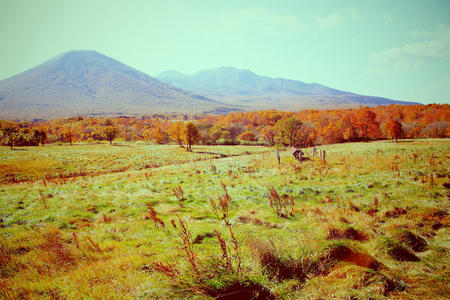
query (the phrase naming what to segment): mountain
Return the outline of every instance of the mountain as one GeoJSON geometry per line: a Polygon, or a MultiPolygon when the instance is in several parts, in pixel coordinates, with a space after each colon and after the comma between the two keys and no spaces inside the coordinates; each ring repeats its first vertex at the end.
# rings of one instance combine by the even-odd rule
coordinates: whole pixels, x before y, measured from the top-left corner
{"type": "Polygon", "coordinates": [[[413,104],[413,102],[396,101],[379,97],[365,96],[330,88],[319,84],[310,84],[299,81],[261,76],[250,71],[227,67],[199,71],[191,75],[186,75],[174,70],[164,72],[158,75],[156,79],[98,52],[81,50],[66,52],[18,75],[0,81],[0,119],[45,119],[75,115],[96,116],[138,115],[158,113],[225,113],[237,110],[266,109],[297,110],[308,108],[336,108],[355,107],[360,105],[413,104]]]}
{"type": "Polygon", "coordinates": [[[189,76],[174,70],[163,72],[155,77],[169,84],[197,92],[218,100],[232,104],[244,105],[256,109],[271,109],[298,110],[308,108],[336,108],[355,107],[361,105],[369,106],[395,104],[418,104],[413,102],[398,101],[384,98],[360,95],[331,88],[315,83],[305,83],[301,81],[267,77],[258,75],[249,70],[245,70],[228,67],[223,67],[214,69],[202,70],[189,76]]]}
{"type": "Polygon", "coordinates": [[[0,81],[0,118],[13,119],[51,118],[78,115],[138,115],[156,113],[183,112],[225,112],[237,109],[230,106],[182,89],[160,81],[113,59],[94,51],[86,51],[82,50],[64,53],[36,67],[15,76],[0,81]]]}

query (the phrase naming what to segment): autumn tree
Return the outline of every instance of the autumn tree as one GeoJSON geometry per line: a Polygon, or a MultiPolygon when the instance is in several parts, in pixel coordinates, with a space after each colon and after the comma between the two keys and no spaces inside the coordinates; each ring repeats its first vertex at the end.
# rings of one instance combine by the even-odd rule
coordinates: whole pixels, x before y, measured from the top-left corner
{"type": "Polygon", "coordinates": [[[273,126],[268,125],[264,127],[261,132],[264,139],[269,145],[274,145],[275,141],[275,133],[273,127],[273,126]]]}
{"type": "Polygon", "coordinates": [[[142,135],[145,141],[149,142],[152,139],[151,130],[150,128],[146,128],[143,132],[142,135]]]}
{"type": "Polygon", "coordinates": [[[244,132],[238,136],[238,139],[242,141],[255,141],[255,137],[256,138],[254,133],[250,131],[246,131],[244,132]]]}
{"type": "Polygon", "coordinates": [[[218,127],[214,126],[209,131],[212,141],[214,142],[220,139],[222,135],[222,129],[218,127]]]}
{"type": "Polygon", "coordinates": [[[39,129],[40,135],[39,134],[40,139],[40,143],[42,146],[42,148],[47,141],[47,132],[43,129],[39,129]]]}
{"type": "MultiPolygon", "coordinates": [[[[257,137],[261,136],[267,143],[272,145],[276,142],[298,146],[306,146],[314,144],[321,144],[347,142],[353,142],[391,136],[388,132],[386,125],[394,119],[401,123],[401,137],[409,138],[430,137],[448,137],[450,133],[450,127],[448,123],[450,119],[450,104],[430,104],[428,105],[395,105],[372,107],[364,107],[357,109],[334,109],[322,110],[312,109],[299,111],[295,113],[274,110],[231,113],[223,116],[219,115],[202,117],[184,116],[184,120],[191,118],[196,119],[195,124],[200,132],[203,144],[212,144],[216,143],[233,144],[243,132],[252,131],[257,137]],[[280,129],[286,120],[293,117],[301,121],[302,125],[292,136],[280,129]],[[272,127],[279,122],[277,128],[272,127]]],[[[184,144],[184,138],[181,134],[180,122],[166,121],[178,115],[155,115],[138,118],[119,118],[103,119],[76,117],[33,122],[23,122],[17,123],[4,120],[0,120],[0,129],[12,126],[18,129],[13,139],[13,146],[22,146],[37,145],[41,134],[33,129],[45,130],[47,138],[42,135],[40,143],[51,143],[59,141],[68,142],[80,140],[106,140],[103,129],[108,126],[117,126],[120,137],[126,141],[147,140],[153,140],[157,143],[166,143],[169,137],[177,143],[184,144]]],[[[1,140],[4,145],[11,145],[6,133],[0,130],[1,140]]]]}
{"type": "Polygon", "coordinates": [[[394,139],[395,139],[395,142],[397,142],[397,139],[401,137],[402,133],[402,124],[398,121],[394,119],[393,119],[386,124],[386,132],[389,138],[394,139]]]}
{"type": "Polygon", "coordinates": [[[337,127],[341,130],[343,140],[339,142],[345,141],[350,142],[357,141],[358,139],[358,134],[356,129],[353,125],[352,120],[353,116],[353,112],[351,111],[346,111],[342,113],[341,113],[339,117],[339,121],[336,123],[336,127],[337,127]]]}
{"type": "Polygon", "coordinates": [[[168,133],[169,137],[181,147],[184,147],[182,146],[183,138],[182,133],[184,125],[183,122],[179,121],[171,124],[168,130],[168,133]]]}
{"type": "Polygon", "coordinates": [[[238,123],[231,123],[226,126],[226,131],[230,132],[229,133],[229,139],[234,140],[244,131],[242,126],[238,123]]]}
{"type": "Polygon", "coordinates": [[[296,136],[295,135],[296,140],[296,144],[297,144],[302,147],[306,147],[314,143],[312,139],[313,135],[315,129],[312,123],[308,122],[304,122],[301,126],[301,130],[298,130],[296,136]]]}
{"type": "Polygon", "coordinates": [[[352,116],[351,122],[361,140],[376,139],[381,137],[381,131],[379,126],[379,122],[376,121],[376,113],[366,107],[365,107],[356,111],[352,116]]]}
{"type": "Polygon", "coordinates": [[[297,144],[296,137],[299,132],[300,131],[302,126],[302,122],[297,119],[293,117],[289,118],[287,118],[279,120],[276,124],[274,128],[277,134],[276,135],[279,141],[284,144],[288,144],[289,146],[293,146],[297,144]]]}
{"type": "Polygon", "coordinates": [[[282,115],[280,112],[276,111],[269,111],[264,113],[264,116],[263,116],[266,121],[268,125],[273,126],[281,119],[282,119],[282,115]]]}
{"type": "Polygon", "coordinates": [[[152,129],[151,127],[150,133],[151,139],[153,139],[156,143],[161,144],[163,144],[166,138],[165,132],[164,132],[160,123],[157,123],[152,129]]]}
{"type": "Polygon", "coordinates": [[[10,144],[10,149],[13,150],[14,142],[18,134],[18,129],[14,126],[9,126],[2,128],[2,130],[3,134],[7,137],[8,141],[9,146],[10,144]]]}
{"type": "Polygon", "coordinates": [[[187,149],[189,150],[191,149],[191,145],[196,143],[201,137],[197,127],[193,124],[193,123],[189,122],[185,124],[182,131],[182,135],[183,139],[187,145],[188,146],[187,149]]]}
{"type": "Polygon", "coordinates": [[[114,140],[117,136],[119,132],[117,127],[113,126],[108,126],[103,129],[103,134],[108,141],[112,144],[112,140],[114,140]]]}
{"type": "Polygon", "coordinates": [[[114,125],[111,119],[107,118],[108,119],[105,119],[104,125],[107,126],[113,126],[114,125]]]}
{"type": "Polygon", "coordinates": [[[444,121],[445,122],[435,122],[431,123],[425,127],[422,131],[424,136],[432,138],[443,138],[448,137],[448,122],[444,121]]]}
{"type": "Polygon", "coordinates": [[[61,136],[61,138],[63,142],[69,142],[70,145],[72,145],[72,142],[75,135],[72,129],[73,128],[67,127],[62,131],[61,136]]]}
{"type": "Polygon", "coordinates": [[[43,147],[45,143],[47,138],[47,134],[45,130],[44,129],[34,128],[33,127],[32,135],[33,141],[37,147],[41,143],[43,147]]]}

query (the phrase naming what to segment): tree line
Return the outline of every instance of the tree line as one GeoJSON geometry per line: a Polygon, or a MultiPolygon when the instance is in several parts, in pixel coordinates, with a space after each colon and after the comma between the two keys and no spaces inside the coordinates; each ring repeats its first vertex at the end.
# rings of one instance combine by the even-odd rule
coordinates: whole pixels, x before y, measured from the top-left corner
{"type": "Polygon", "coordinates": [[[302,147],[324,144],[363,141],[382,139],[415,138],[441,138],[450,136],[448,124],[450,117],[450,106],[446,104],[432,104],[428,105],[395,105],[346,109],[320,110],[305,110],[297,112],[289,112],[273,110],[246,112],[238,112],[222,115],[194,117],[190,120],[185,116],[180,120],[159,116],[148,118],[144,117],[138,118],[125,117],[109,118],[92,118],[78,117],[32,122],[16,122],[0,120],[1,135],[0,139],[1,145],[18,146],[36,146],[48,143],[62,143],[107,141],[111,144],[114,139],[129,141],[144,141],[164,144],[173,142],[190,149],[193,144],[216,145],[270,145],[279,144],[302,147]]]}

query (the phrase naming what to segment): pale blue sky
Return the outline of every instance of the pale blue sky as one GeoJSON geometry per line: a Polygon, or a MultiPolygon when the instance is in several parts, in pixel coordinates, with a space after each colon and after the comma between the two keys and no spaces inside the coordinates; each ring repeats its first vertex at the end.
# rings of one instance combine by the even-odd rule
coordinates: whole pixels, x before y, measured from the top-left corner
{"type": "Polygon", "coordinates": [[[298,0],[250,1],[243,0],[139,1],[44,1],[0,0],[0,80],[17,74],[65,51],[82,49],[98,51],[153,76],[162,71],[173,69],[190,74],[201,69],[228,66],[252,70],[257,74],[319,83],[338,89],[401,100],[446,103],[450,103],[450,0],[422,0],[370,1],[358,0],[302,1],[298,0]]]}

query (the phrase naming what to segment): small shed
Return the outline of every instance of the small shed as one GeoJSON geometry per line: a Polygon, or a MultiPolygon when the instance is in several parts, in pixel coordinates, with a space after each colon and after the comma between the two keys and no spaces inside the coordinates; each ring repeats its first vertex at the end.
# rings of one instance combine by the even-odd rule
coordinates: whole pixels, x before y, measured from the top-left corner
{"type": "Polygon", "coordinates": [[[297,160],[301,162],[303,158],[304,152],[302,150],[295,147],[291,147],[289,150],[289,151],[297,160]]]}

